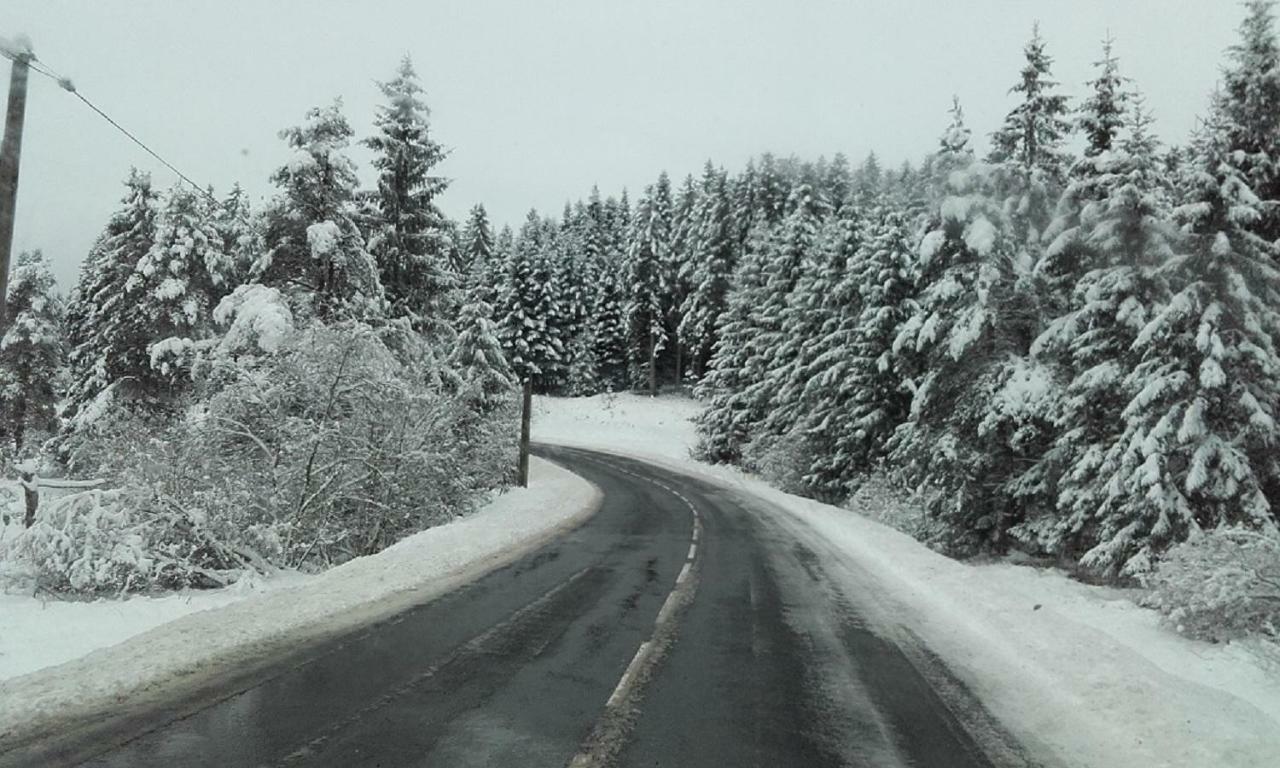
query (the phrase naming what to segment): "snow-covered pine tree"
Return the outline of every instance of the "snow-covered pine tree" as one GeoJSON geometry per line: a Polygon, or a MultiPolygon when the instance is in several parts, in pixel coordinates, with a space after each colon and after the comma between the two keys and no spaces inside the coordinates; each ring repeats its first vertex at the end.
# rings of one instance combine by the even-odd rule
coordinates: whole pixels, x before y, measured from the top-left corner
{"type": "MultiPolygon", "coordinates": [[[[964,171],[951,171],[947,184],[951,193],[936,206],[928,230],[918,246],[919,290],[913,309],[894,339],[893,352],[901,355],[913,395],[908,421],[898,428],[890,444],[890,460],[899,479],[923,492],[927,508],[945,529],[938,543],[960,553],[1007,547],[1006,533],[1018,520],[1018,510],[1005,486],[1024,457],[1025,442],[1040,438],[1031,419],[1044,388],[1044,373],[1026,365],[1023,357],[1028,332],[1026,298],[1015,293],[1015,261],[1020,245],[1005,216],[996,185],[999,169],[976,163],[964,171]]],[[[944,143],[942,167],[957,155],[944,143]]]]}
{"type": "Polygon", "coordinates": [[[821,181],[823,195],[831,203],[834,214],[840,214],[845,205],[850,202],[850,196],[853,186],[853,177],[847,157],[842,153],[836,153],[823,174],[821,181]]]}
{"type": "Polygon", "coordinates": [[[0,424],[7,444],[20,454],[30,433],[52,434],[57,428],[56,406],[59,394],[55,388],[65,351],[62,335],[62,305],[56,293],[55,281],[39,250],[19,254],[8,283],[6,308],[8,319],[4,335],[0,342],[0,424]]]}
{"type": "Polygon", "coordinates": [[[1124,408],[1125,430],[1119,441],[1121,454],[1104,469],[1107,499],[1097,514],[1097,544],[1082,557],[1082,564],[1109,574],[1132,575],[1147,572],[1163,550],[1197,530],[1232,524],[1276,529],[1275,503],[1280,499],[1280,464],[1276,452],[1276,411],[1280,398],[1280,271],[1276,265],[1276,245],[1255,232],[1267,203],[1250,186],[1249,175],[1257,169],[1241,139],[1262,134],[1275,116],[1227,106],[1232,97],[1225,93],[1216,100],[1188,176],[1189,199],[1174,212],[1189,238],[1184,251],[1164,265],[1173,296],[1138,333],[1131,348],[1142,357],[1125,381],[1137,393],[1124,408]],[[1261,121],[1253,126],[1237,124],[1242,115],[1261,121]]]}
{"type": "Polygon", "coordinates": [[[1037,24],[1030,39],[1024,48],[1025,63],[1020,80],[1009,92],[1019,95],[1020,101],[1006,117],[1003,126],[992,135],[992,149],[988,161],[1003,167],[1005,217],[1015,229],[1021,247],[1016,263],[1020,270],[1029,269],[1039,259],[1040,237],[1046,226],[1069,165],[1069,158],[1063,146],[1072,129],[1066,96],[1057,92],[1057,82],[1052,79],[1052,59],[1047,53],[1037,24]]]}
{"type": "Polygon", "coordinates": [[[789,211],[772,242],[773,246],[767,265],[764,301],[756,307],[753,323],[757,331],[756,354],[747,360],[745,374],[749,382],[744,393],[754,410],[770,414],[763,422],[768,434],[781,435],[787,433],[798,418],[802,388],[796,366],[804,363],[803,347],[820,335],[820,328],[829,316],[824,299],[843,273],[847,251],[842,247],[844,231],[839,226],[822,241],[822,225],[831,212],[828,202],[809,184],[802,182],[793,189],[787,205],[789,211]]]}
{"type": "Polygon", "coordinates": [[[239,285],[247,280],[253,265],[264,251],[260,221],[255,219],[248,195],[237,182],[215,213],[214,222],[233,267],[232,284],[239,285]]]}
{"type": "Polygon", "coordinates": [[[629,336],[629,357],[632,368],[632,384],[637,387],[644,386],[652,396],[657,394],[659,383],[659,356],[667,344],[666,317],[662,278],[670,247],[669,219],[659,190],[650,186],[637,204],[627,258],[625,283],[627,291],[625,313],[629,336]]]}
{"type": "Polygon", "coordinates": [[[550,260],[545,251],[546,225],[536,211],[531,209],[507,258],[496,316],[500,317],[499,334],[506,357],[518,380],[531,379],[537,391],[546,392],[554,383],[555,372],[563,353],[559,340],[550,331],[547,320],[556,312],[550,260]]]}
{"type": "Polygon", "coordinates": [[[835,501],[847,496],[881,456],[895,428],[906,420],[910,397],[902,385],[905,377],[891,348],[898,328],[910,313],[914,286],[914,258],[911,229],[904,213],[880,206],[869,213],[862,227],[846,213],[835,220],[827,246],[845,254],[845,269],[828,294],[828,317],[814,342],[805,350],[808,360],[798,368],[796,386],[803,387],[799,399],[804,405],[794,431],[803,436],[808,463],[800,480],[804,492],[817,498],[835,501]]]}
{"type": "Polygon", "coordinates": [[[515,383],[515,376],[504,355],[496,326],[491,319],[495,309],[480,301],[472,301],[463,306],[457,323],[458,333],[447,365],[457,372],[471,393],[469,397],[478,412],[487,413],[499,408],[511,398],[515,383]]]}
{"type": "Polygon", "coordinates": [[[881,196],[884,190],[885,176],[875,152],[870,152],[858,169],[854,172],[851,186],[850,195],[855,206],[865,208],[872,206],[881,196]]]}
{"type": "Polygon", "coordinates": [[[668,334],[671,340],[670,346],[673,357],[673,378],[677,384],[684,382],[685,354],[688,347],[680,332],[684,302],[691,289],[686,266],[691,263],[696,242],[698,225],[696,217],[700,194],[691,175],[687,175],[676,197],[671,218],[671,242],[663,272],[663,291],[665,295],[668,334]]]}
{"type": "Polygon", "coordinates": [[[159,382],[171,387],[185,379],[192,359],[194,343],[212,329],[211,312],[221,298],[235,288],[236,265],[224,242],[217,221],[218,212],[210,196],[178,183],[166,195],[152,246],[138,261],[128,288],[140,297],[140,307],[148,319],[148,351],[153,372],[159,382]]]}
{"type": "Polygon", "coordinates": [[[1100,201],[1105,200],[1122,178],[1113,172],[1113,145],[1126,118],[1126,106],[1130,97],[1124,89],[1126,79],[1120,76],[1112,39],[1103,41],[1103,57],[1093,64],[1099,73],[1089,84],[1093,93],[1077,109],[1077,122],[1087,140],[1083,156],[1071,166],[1067,185],[1057,204],[1054,217],[1044,234],[1046,246],[1036,268],[1036,276],[1043,299],[1043,312],[1050,317],[1058,317],[1067,312],[1077,281],[1095,266],[1095,256],[1086,245],[1082,225],[1100,201]]]}
{"type": "Polygon", "coordinates": [[[448,186],[448,180],[431,172],[446,154],[443,148],[429,136],[429,109],[421,97],[423,91],[410,59],[406,54],[392,80],[378,84],[387,102],[379,107],[375,119],[377,134],[361,142],[374,151],[373,165],[379,173],[375,198],[379,214],[367,245],[377,263],[392,315],[409,317],[417,329],[435,339],[446,339],[452,334],[451,317],[457,306],[458,276],[449,264],[446,220],[434,201],[448,186]]]}
{"type": "MultiPolygon", "coordinates": [[[[823,377],[833,362],[831,353],[845,347],[849,337],[840,331],[849,328],[861,305],[858,290],[847,278],[862,236],[861,212],[851,204],[839,215],[823,219],[802,263],[800,276],[782,312],[781,344],[776,350],[764,384],[770,395],[768,412],[749,449],[749,460],[789,490],[823,498],[833,498],[807,481],[812,464],[825,456],[832,446],[831,420],[814,417],[840,396],[838,383],[830,388],[814,386],[814,379],[823,377]]],[[[806,209],[798,204],[784,224],[783,233],[806,209]]],[[[795,191],[809,187],[802,183],[795,191]]]]}
{"type": "Polygon", "coordinates": [[[682,266],[684,282],[690,287],[681,308],[680,337],[690,351],[692,375],[699,381],[705,373],[725,309],[737,254],[727,179],[723,171],[715,169],[708,161],[701,180],[702,190],[698,205],[692,216],[690,256],[682,266]]]}
{"type": "MultiPolygon", "coordinates": [[[[1245,4],[1247,13],[1239,28],[1239,41],[1228,50],[1228,64],[1223,71],[1214,109],[1221,114],[1219,129],[1227,134],[1221,138],[1241,156],[1232,160],[1254,193],[1263,201],[1280,201],[1280,48],[1277,44],[1273,0],[1249,0],[1245,4]]],[[[1268,242],[1280,242],[1280,205],[1262,205],[1258,212],[1258,219],[1248,227],[1268,242]]]]}
{"type": "Polygon", "coordinates": [[[463,259],[466,265],[465,286],[469,298],[468,303],[482,302],[491,306],[497,298],[497,287],[494,281],[494,262],[498,258],[493,231],[483,204],[477,204],[470,210],[462,236],[462,249],[463,259]]]}
{"type": "Polygon", "coordinates": [[[1150,120],[1135,94],[1129,113],[1129,133],[1121,141],[1111,137],[1114,148],[1098,154],[1090,175],[1079,177],[1102,194],[1089,201],[1074,236],[1091,255],[1093,268],[1078,278],[1065,313],[1051,320],[1032,346],[1032,355],[1046,363],[1062,383],[1052,409],[1057,433],[1052,447],[1026,473],[1017,492],[1028,512],[1027,520],[1012,532],[1037,549],[1076,558],[1098,544],[1101,527],[1122,528],[1124,524],[1099,518],[1098,512],[1113,505],[1108,501],[1127,452],[1125,408],[1146,384],[1134,375],[1144,356],[1133,345],[1142,330],[1170,299],[1164,266],[1174,259],[1179,247],[1179,233],[1170,218],[1170,205],[1155,142],[1148,129],[1150,120]]]}
{"type": "Polygon", "coordinates": [[[283,192],[266,213],[266,251],[252,269],[252,279],[290,294],[295,317],[361,317],[380,313],[386,301],[376,265],[354,220],[357,181],[354,164],[344,153],[353,132],[342,114],[341,98],[332,104],[308,110],[304,124],[283,130],[280,135],[294,152],[290,160],[273,174],[272,180],[283,192]]]}
{"type": "Polygon", "coordinates": [[[726,308],[713,349],[708,372],[695,390],[695,395],[709,404],[698,418],[699,441],[695,451],[699,458],[716,463],[735,463],[740,461],[752,428],[764,415],[750,409],[744,391],[749,383],[747,364],[757,354],[757,330],[754,324],[756,307],[766,298],[767,266],[772,252],[771,231],[763,222],[753,228],[744,252],[734,272],[726,308]]]}
{"type": "Polygon", "coordinates": [[[792,183],[787,177],[782,163],[770,153],[766,153],[761,156],[758,172],[751,179],[754,183],[754,189],[751,195],[752,207],[749,220],[752,224],[760,220],[770,227],[777,225],[788,213],[787,204],[790,197],[792,183]]]}
{"type": "Polygon", "coordinates": [[[146,394],[144,384],[151,369],[147,347],[150,340],[149,319],[143,311],[136,281],[132,280],[138,261],[152,248],[156,233],[157,203],[149,175],[131,169],[120,209],[113,215],[81,267],[78,282],[67,307],[67,322],[71,375],[65,414],[69,419],[112,384],[124,381],[127,389],[139,395],[146,394]]]}
{"type": "Polygon", "coordinates": [[[744,253],[755,224],[757,174],[753,160],[748,160],[747,165],[741,173],[735,177],[729,185],[731,200],[730,206],[736,252],[744,253]]]}
{"type": "Polygon", "coordinates": [[[593,330],[595,355],[600,386],[607,391],[622,391],[629,386],[629,372],[628,363],[629,335],[625,312],[626,295],[621,284],[623,278],[615,269],[601,273],[599,289],[597,293],[593,312],[594,326],[593,330]]]}

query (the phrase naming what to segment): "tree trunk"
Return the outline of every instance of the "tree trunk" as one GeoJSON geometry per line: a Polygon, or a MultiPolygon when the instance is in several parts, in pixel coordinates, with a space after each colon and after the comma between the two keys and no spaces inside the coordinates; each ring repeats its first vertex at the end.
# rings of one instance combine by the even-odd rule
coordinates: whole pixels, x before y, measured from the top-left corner
{"type": "Polygon", "coordinates": [[[656,345],[654,342],[652,334],[650,334],[648,375],[650,395],[656,398],[657,392],[657,354],[656,345]]]}

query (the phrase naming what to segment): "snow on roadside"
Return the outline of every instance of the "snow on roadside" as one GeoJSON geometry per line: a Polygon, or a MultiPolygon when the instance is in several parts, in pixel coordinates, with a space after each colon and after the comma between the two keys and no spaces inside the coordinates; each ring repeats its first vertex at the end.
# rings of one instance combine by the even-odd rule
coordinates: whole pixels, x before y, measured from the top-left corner
{"type": "Polygon", "coordinates": [[[139,702],[164,682],[182,679],[189,686],[308,639],[339,633],[435,597],[519,556],[587,518],[598,506],[599,492],[589,483],[555,465],[535,458],[531,463],[531,488],[507,491],[470,516],[418,533],[373,556],[358,558],[321,574],[268,580],[252,588],[112,602],[51,604],[43,609],[35,598],[0,597],[0,679],[0,707],[0,749],[7,740],[55,726],[60,719],[90,714],[123,701],[139,702]]]}
{"type": "Polygon", "coordinates": [[[702,464],[687,458],[697,436],[687,419],[699,411],[698,404],[685,398],[622,396],[606,409],[604,398],[540,399],[532,428],[536,441],[602,449],[642,458],[752,494],[785,513],[778,522],[827,559],[829,571],[848,584],[851,595],[864,595],[938,654],[1024,744],[1056,755],[1062,764],[1074,766],[1275,766],[1280,758],[1280,672],[1248,643],[1214,644],[1186,639],[1160,626],[1158,613],[1135,604],[1129,591],[1080,584],[1058,571],[1005,563],[971,564],[950,560],[898,531],[846,510],[783,493],[734,468],[702,464]]]}

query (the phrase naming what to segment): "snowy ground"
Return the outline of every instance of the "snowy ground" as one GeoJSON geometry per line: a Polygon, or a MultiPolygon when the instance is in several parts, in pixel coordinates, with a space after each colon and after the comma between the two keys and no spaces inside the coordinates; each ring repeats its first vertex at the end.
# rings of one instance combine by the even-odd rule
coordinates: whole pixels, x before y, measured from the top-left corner
{"type": "Polygon", "coordinates": [[[86,603],[44,602],[28,596],[0,595],[0,744],[20,731],[40,730],[63,718],[93,712],[113,702],[127,700],[141,707],[159,682],[180,680],[195,686],[218,670],[236,669],[242,662],[305,640],[349,629],[444,592],[526,552],[593,513],[599,494],[590,484],[552,464],[535,459],[531,462],[531,487],[502,494],[472,516],[419,533],[374,556],[357,559],[319,575],[286,574],[244,586],[184,595],[86,603]]]}
{"type": "Polygon", "coordinates": [[[1160,626],[1158,614],[1133,603],[1131,592],[1079,584],[1057,571],[1007,564],[969,565],[938,555],[906,535],[849,511],[784,494],[732,468],[704,466],[687,458],[695,433],[688,420],[700,407],[685,398],[623,396],[537,400],[532,433],[536,441],[606,449],[645,458],[751,492],[788,514],[783,522],[818,552],[828,552],[832,572],[843,572],[897,624],[925,641],[1021,741],[1072,766],[1260,766],[1280,766],[1280,669],[1263,648],[1242,644],[1217,645],[1189,640],[1160,626]]]}

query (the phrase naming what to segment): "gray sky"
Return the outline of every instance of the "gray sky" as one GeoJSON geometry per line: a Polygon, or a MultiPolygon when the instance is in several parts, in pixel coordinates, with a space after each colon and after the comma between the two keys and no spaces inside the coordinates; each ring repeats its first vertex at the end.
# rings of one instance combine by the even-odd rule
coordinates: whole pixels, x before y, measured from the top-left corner
{"type": "MultiPolygon", "coordinates": [[[[1038,19],[1065,91],[1080,96],[1108,29],[1115,38],[1122,69],[1146,93],[1165,141],[1183,142],[1204,106],[1243,11],[1234,0],[692,0],[418,1],[220,0],[216,2],[7,0],[0,7],[0,35],[28,34],[42,63],[73,79],[83,93],[189,175],[222,191],[239,179],[256,198],[271,192],[268,176],[287,154],[276,132],[299,121],[306,109],[341,95],[357,138],[369,134],[378,93],[373,81],[389,78],[402,53],[412,54],[433,111],[434,136],[452,150],[441,172],[455,180],[440,205],[455,218],[482,201],[496,222],[517,224],[531,205],[556,214],[567,198],[585,196],[594,182],[606,193],[643,187],[665,167],[675,178],[698,170],[708,156],[733,171],[764,150],[810,158],[842,151],[856,162],[872,149],[891,165],[932,152],[953,93],[961,97],[970,126],[982,142],[1013,103],[1006,91],[1018,78],[1022,46],[1038,19]]],[[[176,178],[54,83],[33,75],[23,150],[15,249],[44,248],[66,290],[73,284],[78,265],[116,205],[130,164],[149,170],[160,187],[176,178]]],[[[370,178],[365,155],[356,151],[364,180],[370,178]]]]}

